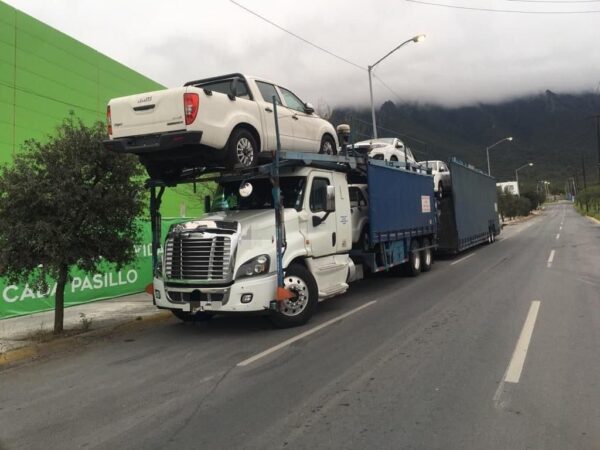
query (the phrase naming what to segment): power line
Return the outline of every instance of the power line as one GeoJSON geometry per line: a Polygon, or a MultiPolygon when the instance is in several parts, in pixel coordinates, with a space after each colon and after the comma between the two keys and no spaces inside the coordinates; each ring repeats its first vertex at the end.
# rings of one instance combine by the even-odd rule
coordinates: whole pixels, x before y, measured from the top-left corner
{"type": "Polygon", "coordinates": [[[497,9],[471,7],[436,3],[419,0],[404,0],[408,2],[420,4],[437,7],[441,7],[455,9],[490,12],[505,13],[534,14],[583,14],[600,13],[600,10],[566,11],[535,11],[519,10],[497,9]]]}
{"type": "Polygon", "coordinates": [[[600,2],[600,0],[503,0],[506,1],[516,2],[531,3],[546,3],[565,4],[588,3],[595,3],[600,2]]]}
{"type": "Polygon", "coordinates": [[[272,21],[242,5],[234,0],[230,0],[230,2],[242,9],[266,22],[282,31],[311,46],[328,54],[361,70],[366,71],[366,68],[332,52],[300,36],[289,30],[288,30],[272,21]]]}

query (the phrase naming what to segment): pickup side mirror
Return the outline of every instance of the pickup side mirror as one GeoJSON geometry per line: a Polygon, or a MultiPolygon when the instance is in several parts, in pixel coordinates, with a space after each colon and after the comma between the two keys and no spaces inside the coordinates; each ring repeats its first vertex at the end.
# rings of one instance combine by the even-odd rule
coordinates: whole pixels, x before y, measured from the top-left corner
{"type": "Polygon", "coordinates": [[[315,110],[313,105],[310,103],[308,102],[304,104],[304,109],[306,114],[310,114],[314,113],[315,110]]]}

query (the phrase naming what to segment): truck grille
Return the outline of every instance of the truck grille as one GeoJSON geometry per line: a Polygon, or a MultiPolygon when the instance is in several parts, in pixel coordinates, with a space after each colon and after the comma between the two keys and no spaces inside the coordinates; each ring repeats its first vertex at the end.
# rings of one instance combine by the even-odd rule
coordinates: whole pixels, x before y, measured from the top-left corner
{"type": "Polygon", "coordinates": [[[193,235],[187,236],[174,236],[168,239],[165,246],[165,271],[168,279],[202,281],[228,281],[231,277],[230,259],[231,255],[231,238],[226,236],[199,237],[193,235]]]}

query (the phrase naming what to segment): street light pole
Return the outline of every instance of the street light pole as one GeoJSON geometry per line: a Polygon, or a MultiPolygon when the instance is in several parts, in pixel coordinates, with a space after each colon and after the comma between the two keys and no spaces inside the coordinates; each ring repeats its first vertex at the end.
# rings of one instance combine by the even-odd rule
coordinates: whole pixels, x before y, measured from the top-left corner
{"type": "Polygon", "coordinates": [[[530,167],[534,165],[530,162],[520,167],[515,170],[515,174],[517,186],[517,190],[519,191],[519,196],[520,194],[519,182],[518,177],[518,171],[526,167],[530,167]]]}
{"type": "Polygon", "coordinates": [[[375,111],[374,104],[372,84],[372,71],[374,67],[393,53],[405,45],[411,42],[415,42],[416,43],[422,41],[426,36],[425,34],[421,34],[403,42],[373,64],[368,66],[368,72],[370,95],[372,118],[373,138],[377,139],[377,132],[375,111]]]}
{"type": "Polygon", "coordinates": [[[506,137],[487,147],[486,148],[487,162],[488,176],[491,176],[490,163],[489,154],[489,150],[496,146],[497,145],[505,141],[512,141],[514,137],[506,137]]]}

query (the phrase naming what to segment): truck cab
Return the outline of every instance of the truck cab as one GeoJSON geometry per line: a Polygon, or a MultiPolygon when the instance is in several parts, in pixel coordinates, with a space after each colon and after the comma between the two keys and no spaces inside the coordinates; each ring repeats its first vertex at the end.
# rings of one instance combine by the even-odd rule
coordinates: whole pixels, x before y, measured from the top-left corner
{"type": "MultiPolygon", "coordinates": [[[[157,306],[177,311],[178,318],[198,313],[253,312],[267,311],[271,308],[277,286],[275,221],[271,179],[267,176],[249,178],[241,176],[222,177],[219,181],[216,195],[211,202],[211,211],[198,219],[176,225],[169,230],[165,244],[162,259],[155,271],[154,282],[154,295],[157,306]]],[[[286,271],[285,282],[286,288],[298,292],[297,298],[286,300],[280,309],[280,319],[284,325],[302,323],[309,317],[318,301],[345,292],[348,288],[348,277],[353,236],[349,190],[345,173],[311,167],[297,167],[282,170],[280,175],[285,235],[283,266],[286,271]]]]}

